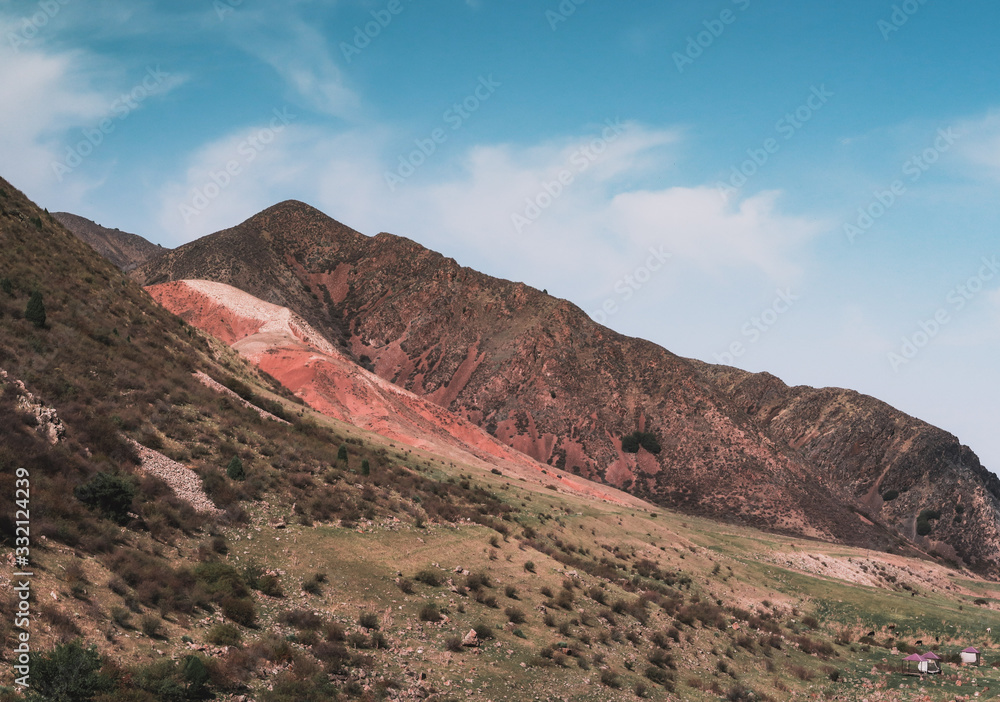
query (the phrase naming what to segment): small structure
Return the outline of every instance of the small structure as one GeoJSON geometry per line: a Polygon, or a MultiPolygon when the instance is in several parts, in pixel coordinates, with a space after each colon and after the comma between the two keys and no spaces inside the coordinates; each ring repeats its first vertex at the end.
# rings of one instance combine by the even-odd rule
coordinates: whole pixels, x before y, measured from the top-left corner
{"type": "Polygon", "coordinates": [[[921,657],[923,660],[923,668],[920,663],[918,666],[920,672],[931,674],[940,674],[941,672],[940,662],[942,659],[937,654],[932,651],[924,652],[921,657]]]}
{"type": "Polygon", "coordinates": [[[902,666],[902,673],[909,675],[915,675],[920,674],[919,666],[927,662],[918,654],[911,654],[903,659],[902,666]]]}
{"type": "Polygon", "coordinates": [[[981,652],[974,647],[969,647],[960,652],[961,661],[963,665],[973,665],[977,666],[981,665],[981,652]]]}

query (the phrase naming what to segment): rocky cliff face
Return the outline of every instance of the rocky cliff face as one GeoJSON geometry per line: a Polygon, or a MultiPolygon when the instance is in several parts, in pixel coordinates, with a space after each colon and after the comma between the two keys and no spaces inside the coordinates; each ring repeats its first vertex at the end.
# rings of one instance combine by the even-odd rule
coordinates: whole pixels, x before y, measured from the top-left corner
{"type": "Polygon", "coordinates": [[[140,236],[115,229],[109,229],[83,217],[69,213],[59,212],[52,215],[54,219],[120,269],[127,272],[139,265],[163,253],[166,249],[150,242],[140,236]]]}
{"type": "Polygon", "coordinates": [[[816,471],[825,475],[872,515],[895,527],[913,542],[950,558],[981,566],[995,561],[1000,540],[1000,478],[983,467],[975,454],[951,434],[905,414],[872,397],[837,388],[790,387],[768,373],[755,374],[728,367],[692,362],[706,378],[745,411],[775,442],[799,453],[816,471]],[[939,515],[925,520],[929,526],[918,531],[919,516],[924,512],[939,515]]]}
{"type": "MultiPolygon", "coordinates": [[[[191,278],[220,281],[292,309],[378,375],[475,423],[509,446],[553,467],[626,489],[661,504],[712,517],[879,548],[898,546],[900,539],[882,524],[862,486],[878,479],[859,475],[855,466],[821,462],[763,421],[755,403],[741,401],[718,376],[647,341],[625,337],[594,323],[576,306],[519,283],[495,279],[464,267],[405,238],[383,233],[370,239],[301,203],[286,201],[238,226],[181,247],[137,269],[133,275],[144,284],[191,278]],[[661,444],[659,453],[622,451],[622,436],[635,431],[652,432],[661,444]]],[[[981,487],[982,509],[968,510],[967,524],[981,524],[998,500],[981,476],[969,468],[967,480],[981,487]]],[[[934,473],[926,455],[911,445],[900,445],[900,462],[912,461],[934,473]]],[[[872,474],[884,470],[884,458],[874,455],[861,461],[872,474]]],[[[857,437],[856,455],[865,454],[865,439],[852,428],[844,433],[857,437]]],[[[899,503],[900,511],[918,493],[910,491],[899,503]]],[[[962,545],[956,536],[947,542],[957,552],[962,545]]],[[[899,521],[892,510],[884,512],[891,521],[899,521]]]]}

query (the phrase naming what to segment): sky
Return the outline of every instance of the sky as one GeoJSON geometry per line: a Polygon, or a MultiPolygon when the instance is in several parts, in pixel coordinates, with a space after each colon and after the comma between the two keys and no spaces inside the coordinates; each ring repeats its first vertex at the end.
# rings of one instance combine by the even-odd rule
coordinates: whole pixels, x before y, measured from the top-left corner
{"type": "Polygon", "coordinates": [[[792,385],[848,387],[876,397],[958,435],[992,471],[1000,471],[1000,198],[999,4],[982,0],[845,0],[835,3],[747,0],[675,1],[543,0],[515,3],[496,0],[171,0],[0,0],[0,174],[50,211],[69,211],[173,247],[238,223],[283,199],[301,199],[365,234],[398,233],[490,275],[521,281],[576,303],[602,324],[692,358],[772,373],[792,385]]]}

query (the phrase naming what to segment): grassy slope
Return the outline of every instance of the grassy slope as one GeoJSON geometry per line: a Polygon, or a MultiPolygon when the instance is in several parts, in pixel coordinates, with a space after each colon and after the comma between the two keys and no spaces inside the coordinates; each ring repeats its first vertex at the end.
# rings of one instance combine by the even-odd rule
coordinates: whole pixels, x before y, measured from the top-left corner
{"type": "MultiPolygon", "coordinates": [[[[209,663],[212,689],[225,698],[240,693],[261,700],[400,697],[420,688],[435,699],[636,699],[636,685],[645,684],[649,697],[701,700],[738,696],[741,684],[776,701],[815,694],[836,699],[916,699],[915,687],[924,687],[931,699],[950,699],[971,689],[969,671],[923,682],[889,673],[900,659],[886,648],[922,640],[947,656],[971,643],[988,649],[987,662],[1000,657],[1000,640],[986,636],[986,627],[1000,628],[1000,586],[921,562],[731,527],[651,508],[647,511],[615,508],[404,449],[296,406],[229,351],[160,311],[131,284],[0,181],[0,229],[4,253],[0,274],[15,281],[14,295],[0,298],[0,364],[58,409],[68,427],[67,441],[49,448],[21,421],[0,436],[0,465],[6,494],[13,466],[32,466],[35,591],[39,613],[32,640],[41,649],[78,636],[102,650],[120,688],[113,699],[164,699],[152,690],[176,674],[174,661],[209,643],[209,630],[226,620],[201,583],[158,597],[142,581],[122,587],[123,572],[145,554],[158,568],[149,579],[171,583],[202,563],[232,564],[240,573],[252,561],[279,572],[282,598],[252,592],[258,625],[236,626],[243,643],[227,651],[212,645],[197,652],[209,663]],[[113,427],[196,467],[227,515],[216,522],[195,518],[150,479],[142,479],[100,419],[115,416],[113,427]],[[68,494],[98,470],[134,475],[141,488],[132,522],[121,528],[85,509],[68,494]],[[204,389],[189,376],[196,367],[221,380],[237,378],[295,422],[289,427],[265,421],[204,389]],[[821,575],[836,564],[914,573],[875,589],[821,575]],[[489,575],[491,586],[467,593],[416,582],[396,584],[424,570],[466,586],[456,567],[489,575]],[[49,329],[34,330],[18,314],[33,288],[43,289],[50,316],[49,329]],[[485,624],[496,634],[480,648],[448,651],[448,639],[485,624]],[[242,456],[251,478],[241,485],[224,478],[222,468],[234,452],[242,456]],[[435,604],[449,619],[438,623],[420,621],[426,605],[435,604]],[[381,640],[358,624],[362,612],[374,613],[381,640]],[[301,585],[319,571],[327,576],[310,594],[301,585]],[[508,626],[507,608],[519,608],[526,621],[508,626]],[[341,441],[350,449],[346,465],[335,457],[341,441]],[[361,460],[370,461],[371,475],[361,475],[361,460]],[[644,592],[649,605],[635,606],[644,592]]],[[[998,697],[1000,677],[985,667],[973,675],[982,700],[998,697]]],[[[0,634],[8,663],[11,635],[6,614],[0,634]]],[[[7,390],[0,398],[4,421],[14,417],[7,390]]],[[[1,584],[4,611],[11,605],[9,583],[1,584]]],[[[10,684],[10,667],[4,665],[0,682],[10,684]]]]}

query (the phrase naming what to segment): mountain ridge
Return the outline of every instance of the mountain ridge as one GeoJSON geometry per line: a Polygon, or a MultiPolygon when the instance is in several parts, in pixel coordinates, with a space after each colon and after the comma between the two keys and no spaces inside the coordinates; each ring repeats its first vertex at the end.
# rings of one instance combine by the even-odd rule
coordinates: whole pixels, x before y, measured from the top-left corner
{"type": "MultiPolygon", "coordinates": [[[[265,299],[279,298],[361,362],[368,361],[377,374],[480,425],[503,442],[545,464],[621,488],[665,506],[718,519],[879,548],[935,549],[944,557],[964,557],[984,568],[996,568],[997,496],[986,489],[985,500],[968,518],[989,526],[990,542],[980,546],[958,536],[956,529],[940,528],[941,539],[926,540],[914,531],[919,512],[931,506],[916,502],[975,492],[986,477],[947,478],[951,492],[917,491],[885,513],[893,525],[883,525],[879,505],[858,491],[861,483],[832,473],[814,456],[810,458],[755,412],[737,402],[718,377],[648,341],[626,337],[594,323],[579,307],[519,283],[506,281],[469,269],[406,238],[384,232],[370,238],[297,201],[284,201],[234,227],[192,242],[136,269],[131,275],[142,284],[189,278],[218,280],[265,299]],[[659,437],[661,453],[625,453],[620,438],[634,431],[651,431],[659,437]],[[915,512],[900,521],[903,506],[915,512]]],[[[929,469],[951,477],[960,468],[949,464],[929,464],[929,469]]],[[[846,442],[853,428],[836,432],[836,443],[846,442]]]]}

